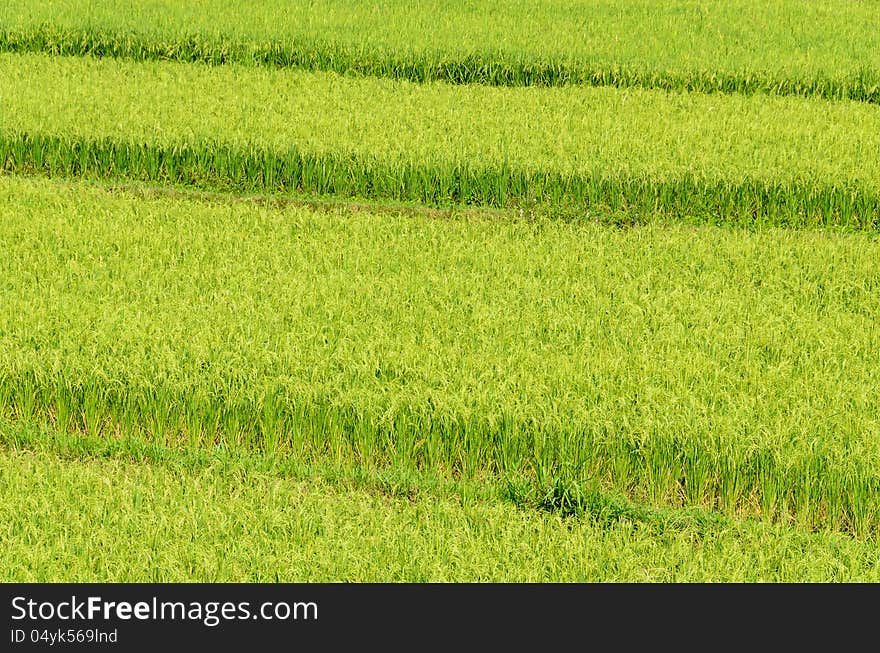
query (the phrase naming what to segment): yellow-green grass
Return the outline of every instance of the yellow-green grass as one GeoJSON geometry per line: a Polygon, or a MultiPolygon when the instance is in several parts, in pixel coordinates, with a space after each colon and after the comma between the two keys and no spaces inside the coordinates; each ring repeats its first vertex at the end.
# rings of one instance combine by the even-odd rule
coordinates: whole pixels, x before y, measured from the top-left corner
{"type": "Polygon", "coordinates": [[[851,102],[831,103],[814,99],[684,93],[607,88],[500,88],[431,84],[232,66],[226,67],[0,54],[0,162],[7,170],[122,177],[243,191],[295,191],[435,204],[466,203],[494,206],[548,204],[577,217],[625,210],[633,220],[658,212],[698,220],[798,224],[835,223],[873,229],[880,216],[880,114],[874,106],[851,102]]]}
{"type": "Polygon", "coordinates": [[[362,2],[270,0],[244,5],[226,0],[202,0],[197,2],[76,0],[34,2],[12,0],[0,6],[0,48],[13,51],[38,51],[224,63],[231,62],[300,67],[410,79],[505,85],[613,84],[696,90],[781,93],[880,101],[880,17],[873,3],[805,0],[664,1],[626,0],[521,0],[415,3],[407,1],[362,2]]]}
{"type": "Polygon", "coordinates": [[[3,582],[163,582],[494,581],[877,581],[880,577],[877,545],[834,533],[813,534],[751,522],[679,527],[623,519],[607,524],[518,510],[509,504],[450,496],[395,497],[355,486],[280,475],[229,462],[197,466],[73,455],[47,446],[28,451],[0,445],[0,564],[3,582]]]}
{"type": "Polygon", "coordinates": [[[138,197],[75,184],[2,176],[0,189],[0,405],[10,417],[49,419],[60,428],[111,440],[131,438],[184,448],[275,452],[302,460],[368,470],[389,467],[446,478],[505,484],[517,502],[577,514],[597,491],[609,490],[653,506],[690,506],[869,535],[877,531],[880,484],[880,364],[878,238],[869,234],[647,225],[629,229],[548,220],[450,219],[305,208],[138,197]]]}

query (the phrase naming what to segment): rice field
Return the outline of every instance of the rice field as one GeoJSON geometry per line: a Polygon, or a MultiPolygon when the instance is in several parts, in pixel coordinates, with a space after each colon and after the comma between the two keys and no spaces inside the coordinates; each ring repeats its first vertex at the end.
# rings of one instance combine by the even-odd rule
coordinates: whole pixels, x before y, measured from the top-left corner
{"type": "Polygon", "coordinates": [[[335,0],[265,0],[250,7],[224,0],[175,3],[164,0],[54,0],[38,3],[9,0],[0,9],[0,50],[210,63],[216,65],[239,63],[426,81],[507,86],[604,85],[707,92],[772,93],[880,103],[880,19],[872,2],[815,0],[652,1],[638,0],[519,0],[416,3],[400,0],[367,3],[335,0]]]}
{"type": "Polygon", "coordinates": [[[321,582],[330,579],[359,582],[482,582],[513,581],[698,582],[724,578],[740,581],[782,581],[794,577],[815,581],[875,582],[880,578],[874,546],[839,534],[811,534],[756,523],[706,523],[674,513],[646,521],[574,522],[552,513],[530,514],[503,502],[426,492],[411,496],[323,480],[298,481],[252,461],[214,459],[205,463],[177,463],[73,456],[56,448],[0,452],[0,536],[11,544],[0,548],[0,563],[9,582],[51,582],[61,577],[77,583],[109,576],[121,582],[187,582],[196,577],[208,582],[321,582]]]}
{"type": "Polygon", "coordinates": [[[580,215],[592,207],[633,215],[684,214],[697,221],[786,224],[836,224],[872,229],[880,217],[880,115],[874,106],[853,102],[830,103],[815,99],[693,94],[573,87],[561,89],[507,89],[345,78],[336,74],[196,66],[173,63],[134,63],[84,58],[0,55],[0,85],[5,112],[0,117],[0,159],[8,170],[123,178],[244,192],[298,192],[446,206],[452,203],[500,207],[545,204],[580,215]],[[192,110],[192,96],[200,98],[197,112],[192,110]]]}
{"type": "Polygon", "coordinates": [[[0,9],[0,524],[4,580],[751,581],[876,580],[880,529],[880,237],[880,109],[869,91],[876,66],[876,13],[867,3],[582,2],[567,12],[556,2],[439,3],[418,11],[408,3],[266,3],[239,9],[224,1],[123,4],[69,0],[32,6],[12,1],[0,9]]]}

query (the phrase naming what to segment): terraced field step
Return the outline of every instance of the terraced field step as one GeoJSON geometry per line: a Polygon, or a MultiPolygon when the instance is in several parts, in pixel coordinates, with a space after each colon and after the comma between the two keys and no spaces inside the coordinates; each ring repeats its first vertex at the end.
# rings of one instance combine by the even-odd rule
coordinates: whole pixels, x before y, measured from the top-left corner
{"type": "Polygon", "coordinates": [[[689,506],[871,536],[880,528],[878,365],[880,288],[878,237],[859,233],[652,226],[621,229],[558,221],[448,220],[323,208],[318,210],[126,195],[78,184],[0,177],[0,333],[0,407],[18,419],[51,419],[59,428],[104,437],[139,437],[162,445],[278,452],[312,462],[341,461],[353,467],[388,466],[471,480],[528,478],[547,509],[570,513],[596,484],[654,507],[689,506]]]}
{"type": "Polygon", "coordinates": [[[625,519],[603,523],[522,512],[508,504],[419,493],[416,497],[390,497],[353,486],[273,474],[229,459],[198,466],[180,465],[180,457],[171,453],[164,463],[119,457],[97,457],[62,449],[47,431],[30,449],[8,446],[21,426],[0,426],[0,518],[17,536],[0,549],[0,561],[12,582],[144,582],[187,582],[194,577],[212,582],[445,581],[877,581],[879,572],[876,544],[833,533],[809,533],[751,522],[719,522],[713,526],[645,523],[625,519]]]}
{"type": "Polygon", "coordinates": [[[167,60],[221,64],[232,62],[382,76],[419,82],[441,80],[457,84],[546,85],[585,84],[746,93],[765,92],[880,102],[880,19],[870,3],[791,0],[692,3],[685,0],[649,3],[639,0],[521,1],[434,2],[426,5],[396,0],[380,3],[299,2],[272,0],[248,8],[227,0],[208,0],[195,4],[77,0],[37,4],[13,0],[0,7],[0,50],[167,60]]]}
{"type": "Polygon", "coordinates": [[[598,88],[521,89],[415,84],[378,79],[351,79],[331,73],[308,73],[239,67],[211,68],[170,63],[141,63],[32,55],[1,55],[0,74],[4,111],[0,117],[0,161],[7,170],[143,179],[242,191],[297,191],[445,205],[458,202],[492,206],[526,206],[544,202],[576,214],[626,210],[636,216],[659,212],[704,220],[778,224],[839,224],[872,229],[880,219],[880,112],[870,105],[762,96],[749,97],[598,88]]]}

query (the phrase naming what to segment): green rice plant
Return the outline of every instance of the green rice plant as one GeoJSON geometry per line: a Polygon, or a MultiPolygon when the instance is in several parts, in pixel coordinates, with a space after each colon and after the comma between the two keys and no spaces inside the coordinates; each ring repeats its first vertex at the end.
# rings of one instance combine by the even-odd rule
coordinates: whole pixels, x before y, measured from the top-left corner
{"type": "Polygon", "coordinates": [[[793,226],[839,224],[869,230],[880,217],[880,115],[871,106],[793,98],[727,96],[593,88],[513,89],[420,85],[377,79],[349,79],[326,73],[299,73],[237,67],[211,68],[174,64],[0,55],[0,87],[5,111],[0,116],[0,163],[8,171],[125,178],[224,190],[284,193],[295,192],[413,202],[442,206],[457,203],[502,207],[546,204],[574,215],[627,212],[636,222],[659,212],[701,221],[793,226]]]}
{"type": "MultiPolygon", "coordinates": [[[[877,581],[877,544],[831,533],[816,534],[755,523],[714,519],[683,511],[653,511],[595,493],[589,495],[598,518],[573,520],[554,514],[521,511],[512,505],[431,492],[410,497],[266,471],[246,459],[216,460],[199,467],[181,463],[175,452],[163,463],[81,456],[44,446],[32,451],[0,446],[0,566],[3,582],[187,582],[492,581],[877,581]]],[[[0,438],[22,437],[25,427],[4,425],[0,438]]]]}
{"type": "Polygon", "coordinates": [[[154,59],[222,65],[230,62],[389,77],[417,82],[440,80],[456,84],[525,85],[551,86],[570,84],[629,86],[682,90],[811,95],[833,99],[880,100],[880,21],[871,3],[795,0],[711,2],[620,0],[527,0],[415,3],[393,0],[379,4],[318,1],[268,0],[245,7],[227,0],[210,0],[194,3],[69,0],[36,3],[12,0],[0,7],[0,48],[4,51],[122,57],[140,61],[154,59]]]}
{"type": "Polygon", "coordinates": [[[264,453],[363,470],[404,469],[415,475],[513,483],[525,503],[576,513],[595,503],[593,492],[610,490],[645,505],[691,506],[873,537],[880,525],[878,376],[880,278],[875,264],[880,243],[873,234],[650,225],[627,229],[551,220],[445,219],[332,208],[326,210],[134,195],[37,179],[0,177],[0,407],[12,419],[52,421],[67,413],[69,428],[100,440],[131,439],[168,447],[264,453]]]}

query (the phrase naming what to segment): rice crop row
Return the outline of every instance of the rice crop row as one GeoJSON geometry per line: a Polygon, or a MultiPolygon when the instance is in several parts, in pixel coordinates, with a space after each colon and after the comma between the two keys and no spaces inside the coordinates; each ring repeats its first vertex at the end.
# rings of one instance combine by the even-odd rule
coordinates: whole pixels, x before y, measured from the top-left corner
{"type": "Polygon", "coordinates": [[[880,17],[868,4],[796,0],[713,2],[662,2],[591,0],[577,2],[508,0],[501,2],[437,2],[426,5],[396,0],[379,4],[273,0],[246,7],[224,0],[178,4],[97,0],[72,0],[36,3],[13,0],[0,8],[0,50],[167,60],[221,64],[232,62],[382,76],[420,82],[438,80],[459,84],[528,85],[588,84],[745,93],[766,92],[880,102],[880,17]]]}
{"type": "Polygon", "coordinates": [[[832,581],[877,580],[878,574],[876,546],[834,534],[808,534],[755,524],[733,524],[722,528],[665,530],[626,521],[604,526],[587,521],[564,521],[555,515],[527,515],[508,505],[421,496],[415,500],[396,498],[217,465],[197,470],[108,459],[70,459],[45,451],[31,452],[0,449],[0,562],[6,582],[144,582],[201,582],[480,581],[832,581]]]}
{"type": "Polygon", "coordinates": [[[793,98],[727,96],[597,88],[511,89],[344,78],[331,73],[286,72],[233,66],[214,68],[169,63],[139,62],[3,54],[0,58],[0,162],[6,170],[127,177],[236,190],[324,193],[445,205],[457,202],[502,206],[548,203],[580,213],[590,208],[690,215],[703,220],[762,221],[777,224],[843,224],[863,228],[874,227],[880,215],[880,115],[873,106],[793,98]]]}
{"type": "Polygon", "coordinates": [[[843,225],[857,229],[875,229],[880,219],[880,197],[842,186],[815,187],[805,182],[782,186],[751,180],[734,183],[717,182],[713,187],[690,176],[672,180],[579,178],[543,173],[527,173],[513,169],[471,169],[465,164],[444,170],[406,163],[392,172],[382,170],[376,161],[352,156],[304,154],[292,148],[281,155],[271,151],[244,152],[228,146],[209,145],[175,148],[103,140],[87,141],[56,137],[20,135],[0,139],[0,153],[7,155],[3,167],[8,172],[43,173],[49,176],[124,177],[137,180],[238,192],[300,193],[414,202],[437,206],[452,202],[497,207],[549,203],[567,217],[589,218],[591,208],[597,220],[643,221],[657,214],[685,216],[715,223],[770,224],[778,226],[843,225]]]}
{"type": "Polygon", "coordinates": [[[304,460],[330,460],[370,469],[388,465],[454,477],[507,479],[551,511],[577,512],[592,487],[605,487],[653,505],[689,505],[868,535],[880,526],[878,365],[880,276],[875,268],[880,242],[869,235],[769,230],[753,233],[715,228],[643,227],[621,230],[549,221],[442,220],[357,213],[129,197],[55,182],[0,177],[0,407],[18,419],[40,419],[97,437],[145,438],[169,446],[279,452],[304,460]]]}

